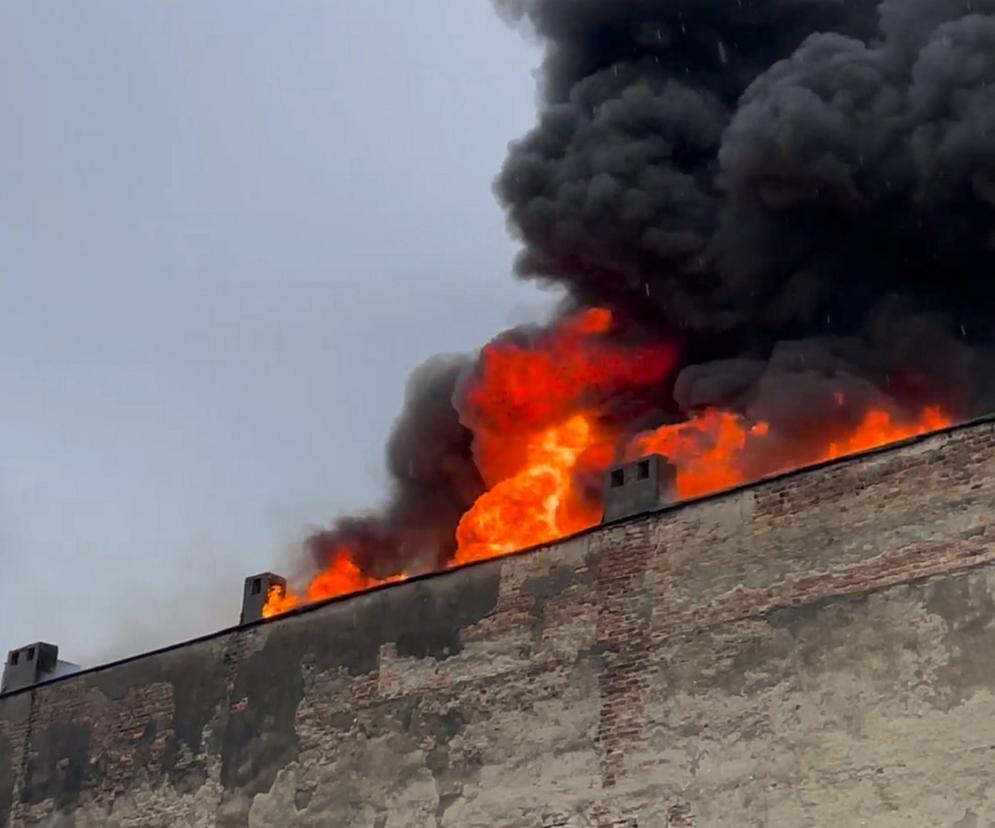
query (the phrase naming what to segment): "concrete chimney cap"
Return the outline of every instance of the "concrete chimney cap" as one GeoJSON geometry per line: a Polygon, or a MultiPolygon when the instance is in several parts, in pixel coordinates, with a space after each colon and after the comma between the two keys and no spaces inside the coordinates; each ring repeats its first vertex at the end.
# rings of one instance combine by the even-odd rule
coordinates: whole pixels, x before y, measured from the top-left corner
{"type": "Polygon", "coordinates": [[[604,522],[618,520],[662,508],[676,500],[676,467],[663,455],[655,454],[642,457],[634,461],[615,466],[607,472],[605,480],[604,509],[604,522]]]}
{"type": "Polygon", "coordinates": [[[247,577],[244,583],[242,607],[240,618],[240,626],[263,619],[263,610],[268,600],[271,590],[275,587],[285,591],[287,586],[286,578],[271,572],[266,572],[247,577]]]}
{"type": "Polygon", "coordinates": [[[0,694],[12,692],[56,678],[78,672],[79,666],[58,659],[59,649],[57,645],[45,642],[35,642],[10,651],[7,657],[0,685],[0,694]]]}

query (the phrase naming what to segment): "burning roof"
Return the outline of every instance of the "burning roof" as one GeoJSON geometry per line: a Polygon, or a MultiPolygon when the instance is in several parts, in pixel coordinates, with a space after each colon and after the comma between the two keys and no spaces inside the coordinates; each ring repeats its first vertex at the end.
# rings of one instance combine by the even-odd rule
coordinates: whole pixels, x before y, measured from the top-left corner
{"type": "Polygon", "coordinates": [[[275,614],[300,604],[553,540],[599,522],[607,470],[650,453],[663,455],[673,468],[677,496],[687,498],[913,436],[989,410],[995,393],[995,299],[993,226],[995,195],[995,0],[807,0],[497,0],[507,18],[532,30],[545,44],[538,123],[511,150],[495,189],[523,246],[517,273],[563,287],[567,298],[546,325],[504,332],[474,356],[433,359],[415,373],[386,455],[393,486],[383,507],[369,515],[345,518],[309,539],[297,590],[275,590],[264,612],[275,614]]]}

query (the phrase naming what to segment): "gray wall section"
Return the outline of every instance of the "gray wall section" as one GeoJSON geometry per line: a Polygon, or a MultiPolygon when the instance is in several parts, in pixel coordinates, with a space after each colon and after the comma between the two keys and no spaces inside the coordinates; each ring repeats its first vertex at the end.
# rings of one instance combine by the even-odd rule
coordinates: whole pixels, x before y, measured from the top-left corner
{"type": "Polygon", "coordinates": [[[12,803],[14,782],[13,749],[10,740],[6,734],[0,734],[0,824],[5,825],[9,823],[12,803]]]}
{"type": "Polygon", "coordinates": [[[995,530],[990,515],[995,490],[995,428],[987,422],[601,529],[555,546],[359,596],[0,698],[0,827],[60,828],[362,826],[697,828],[701,826],[914,825],[974,828],[995,823],[995,530]]]}

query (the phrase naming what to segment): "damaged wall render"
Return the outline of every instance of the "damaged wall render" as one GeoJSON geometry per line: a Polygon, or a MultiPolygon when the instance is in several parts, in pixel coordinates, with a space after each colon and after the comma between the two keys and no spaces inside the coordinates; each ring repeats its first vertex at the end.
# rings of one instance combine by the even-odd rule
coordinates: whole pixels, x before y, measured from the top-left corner
{"type": "Polygon", "coordinates": [[[365,828],[605,826],[635,828],[724,826],[897,825],[974,826],[995,821],[995,792],[991,785],[995,716],[995,422],[986,421],[594,531],[556,546],[376,591],[0,697],[0,826],[49,828],[361,826],[365,828]]]}

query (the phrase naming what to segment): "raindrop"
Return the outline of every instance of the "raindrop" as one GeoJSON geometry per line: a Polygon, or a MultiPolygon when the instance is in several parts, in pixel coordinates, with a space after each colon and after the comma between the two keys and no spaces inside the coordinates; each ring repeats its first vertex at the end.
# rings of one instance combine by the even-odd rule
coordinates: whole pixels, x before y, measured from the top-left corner
{"type": "Polygon", "coordinates": [[[964,325],[963,321],[960,325],[960,328],[962,336],[966,338],[967,335],[965,323],[964,325]]]}
{"type": "Polygon", "coordinates": [[[717,44],[718,46],[718,53],[719,59],[722,64],[728,64],[728,54],[725,45],[720,39],[717,44]]]}
{"type": "Polygon", "coordinates": [[[651,294],[650,287],[647,281],[644,284],[645,289],[645,293],[648,299],[650,296],[650,292],[651,294]]]}

